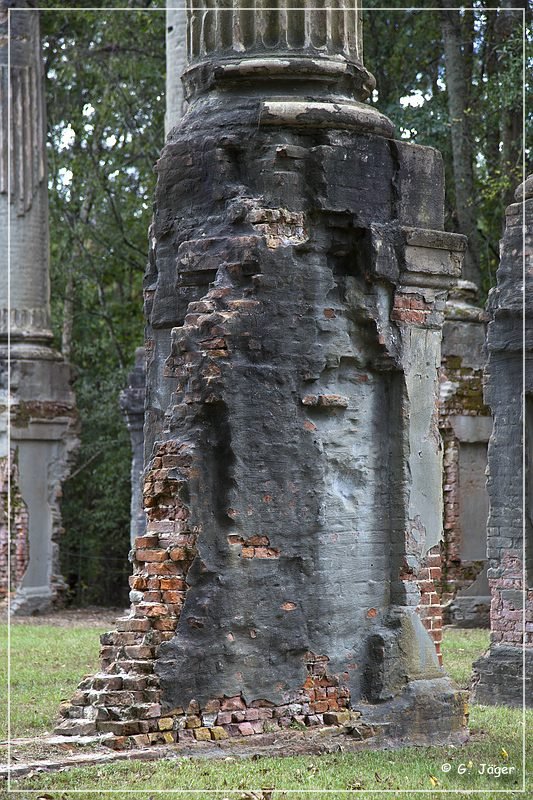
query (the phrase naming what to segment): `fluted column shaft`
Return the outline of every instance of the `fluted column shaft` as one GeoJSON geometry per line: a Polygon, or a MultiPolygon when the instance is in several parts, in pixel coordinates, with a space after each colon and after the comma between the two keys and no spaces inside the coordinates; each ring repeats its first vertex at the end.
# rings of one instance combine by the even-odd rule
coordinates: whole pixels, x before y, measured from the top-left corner
{"type": "Polygon", "coordinates": [[[278,96],[299,94],[317,99],[325,94],[361,100],[368,97],[376,82],[363,66],[361,13],[360,0],[337,0],[333,3],[322,0],[315,2],[302,0],[297,8],[288,0],[273,2],[266,0],[231,2],[227,0],[202,0],[198,3],[188,0],[187,52],[190,66],[185,75],[185,91],[188,98],[211,88],[223,79],[227,82],[250,78],[276,81],[264,93],[278,96]]]}
{"type": "Polygon", "coordinates": [[[40,341],[51,339],[49,299],[49,268],[48,205],[46,179],[45,116],[40,49],[38,11],[27,10],[12,11],[9,30],[10,46],[8,54],[8,24],[7,3],[2,0],[0,7],[0,234],[6,245],[2,250],[2,265],[0,281],[0,338],[6,339],[9,324],[12,340],[40,341]],[[11,280],[11,315],[8,321],[7,252],[8,224],[10,233],[9,264],[11,280]]]}
{"type": "Polygon", "coordinates": [[[301,2],[301,8],[295,10],[294,3],[284,0],[273,2],[265,0],[230,2],[226,0],[203,0],[196,2],[189,0],[189,27],[188,56],[191,61],[208,57],[214,53],[225,53],[240,57],[246,55],[284,51],[316,57],[338,55],[356,62],[362,62],[361,10],[359,0],[348,0],[301,2]]]}

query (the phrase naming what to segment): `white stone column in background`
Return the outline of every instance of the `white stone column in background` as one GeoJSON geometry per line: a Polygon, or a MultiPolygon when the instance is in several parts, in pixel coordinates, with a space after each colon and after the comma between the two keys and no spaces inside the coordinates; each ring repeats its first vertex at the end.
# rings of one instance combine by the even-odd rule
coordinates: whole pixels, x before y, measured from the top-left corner
{"type": "MultiPolygon", "coordinates": [[[[0,383],[4,388],[11,426],[11,447],[18,450],[20,491],[29,515],[29,564],[11,608],[18,613],[34,613],[46,610],[56,598],[64,583],[60,574],[58,537],[61,532],[60,506],[61,484],[68,473],[69,457],[76,446],[76,415],[74,397],[70,387],[70,367],[51,345],[53,337],[50,321],[49,248],[48,207],[45,139],[46,121],[38,12],[30,9],[24,0],[15,5],[7,0],[0,0],[0,237],[3,243],[0,277],[0,383]],[[11,355],[9,398],[7,394],[8,347],[11,355]],[[8,8],[9,14],[10,62],[8,66],[8,8]]],[[[5,447],[0,456],[7,457],[5,447]]]]}
{"type": "Polygon", "coordinates": [[[167,0],[166,23],[166,62],[167,66],[166,81],[166,98],[165,135],[179,122],[185,110],[183,90],[181,79],[181,75],[187,64],[187,55],[186,36],[187,20],[184,0],[167,0]]]}

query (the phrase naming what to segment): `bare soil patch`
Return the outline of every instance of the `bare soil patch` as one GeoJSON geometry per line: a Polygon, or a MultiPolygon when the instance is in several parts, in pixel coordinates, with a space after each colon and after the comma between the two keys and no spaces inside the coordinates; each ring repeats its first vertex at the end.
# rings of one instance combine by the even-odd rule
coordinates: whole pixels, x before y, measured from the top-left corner
{"type": "MultiPolygon", "coordinates": [[[[285,730],[274,733],[255,735],[252,743],[246,737],[214,742],[177,743],[168,745],[117,751],[105,746],[101,737],[71,737],[71,742],[60,736],[42,737],[38,739],[16,740],[12,744],[10,769],[12,777],[19,777],[84,765],[93,765],[122,760],[155,760],[163,758],[235,759],[280,756],[316,755],[339,752],[356,752],[367,749],[397,748],[400,744],[379,734],[369,739],[359,740],[348,734],[345,728],[328,728],[318,727],[302,731],[285,730]]],[[[0,763],[0,782],[7,777],[8,770],[5,743],[0,743],[0,754],[4,763],[0,763]]]]}
{"type": "MultiPolygon", "coordinates": [[[[11,625],[49,625],[62,628],[75,627],[104,628],[113,627],[117,618],[129,612],[122,608],[108,608],[93,606],[85,608],[59,609],[43,614],[38,614],[27,616],[11,616],[11,625]]],[[[3,602],[0,607],[0,622],[7,622],[7,603],[3,602]]]]}

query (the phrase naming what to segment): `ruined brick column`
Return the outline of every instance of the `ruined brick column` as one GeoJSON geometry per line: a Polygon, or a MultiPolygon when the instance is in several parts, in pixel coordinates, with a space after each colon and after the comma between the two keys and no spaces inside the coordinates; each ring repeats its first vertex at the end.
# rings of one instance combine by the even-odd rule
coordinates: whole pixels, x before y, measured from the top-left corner
{"type": "Polygon", "coordinates": [[[476,305],[477,289],[474,283],[460,281],[458,287],[452,291],[446,306],[443,332],[439,422],[443,443],[443,462],[444,530],[442,580],[442,601],[445,621],[464,627],[489,627],[490,592],[486,572],[486,532],[488,512],[488,496],[486,488],[487,447],[492,427],[490,409],[484,404],[482,381],[485,362],[484,346],[487,316],[485,310],[476,305]]]}
{"type": "Polygon", "coordinates": [[[29,561],[20,586],[10,608],[18,613],[34,613],[48,609],[64,585],[59,566],[59,538],[62,530],[60,511],[61,484],[69,471],[69,459],[77,445],[75,401],[70,386],[70,367],[52,347],[49,299],[49,248],[45,137],[45,112],[38,12],[30,10],[27,3],[0,0],[0,79],[1,85],[0,130],[0,235],[5,243],[10,233],[10,293],[8,298],[7,247],[2,248],[3,263],[0,272],[0,384],[6,387],[5,397],[10,407],[11,444],[18,452],[19,486],[29,517],[29,561]],[[8,76],[7,17],[11,7],[11,70],[8,76]],[[9,340],[11,357],[11,395],[7,398],[7,354],[9,340]],[[11,112],[8,116],[8,92],[11,96],[11,112]]]}
{"type": "Polygon", "coordinates": [[[491,639],[490,650],[474,664],[473,699],[480,704],[533,705],[533,368],[533,174],[515,193],[516,202],[506,209],[506,227],[502,243],[496,288],[490,292],[488,304],[489,322],[486,341],[488,360],[485,372],[485,398],[494,416],[494,425],[489,444],[488,461],[489,468],[488,487],[490,505],[487,535],[488,576],[492,598],[490,615],[491,639]],[[523,520],[523,446],[526,458],[526,518],[523,520]],[[525,415],[526,442],[523,438],[523,411],[525,415]]]}
{"type": "Polygon", "coordinates": [[[147,376],[145,503],[148,519],[146,535],[136,541],[131,614],[103,639],[102,672],[82,683],[72,703],[64,706],[62,732],[111,732],[116,744],[219,739],[265,732],[301,722],[308,726],[338,724],[359,716],[392,738],[420,742],[461,741],[464,736],[464,698],[439,666],[435,647],[416,610],[420,602],[419,570],[426,553],[439,543],[442,528],[441,465],[437,402],[441,331],[447,291],[459,275],[466,240],[443,231],[443,168],[438,152],[395,141],[391,122],[364,102],[375,82],[362,63],[360,13],[341,1],[336,10],[228,9],[217,2],[189,15],[190,65],[184,76],[189,110],[169,137],[159,162],[150,265],[146,278],[147,376]]]}

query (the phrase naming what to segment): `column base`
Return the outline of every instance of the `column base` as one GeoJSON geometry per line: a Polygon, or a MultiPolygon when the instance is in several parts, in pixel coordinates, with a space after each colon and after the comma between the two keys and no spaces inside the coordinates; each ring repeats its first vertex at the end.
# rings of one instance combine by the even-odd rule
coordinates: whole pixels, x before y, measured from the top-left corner
{"type": "MultiPolygon", "coordinates": [[[[261,700],[246,708],[241,698],[226,698],[219,703],[211,704],[209,711],[197,708],[172,710],[159,718],[159,706],[145,703],[136,710],[144,719],[139,719],[133,708],[119,720],[101,707],[64,704],[61,712],[67,716],[54,731],[61,735],[102,735],[102,743],[115,749],[135,748],[141,746],[179,743],[188,744],[212,742],[219,746],[226,738],[236,742],[244,737],[250,744],[257,739],[258,747],[266,734],[275,733],[289,740],[294,732],[332,731],[373,748],[407,745],[427,746],[442,745],[461,745],[467,741],[467,693],[459,689],[446,677],[437,679],[414,681],[392,700],[376,705],[364,703],[357,707],[313,713],[300,702],[278,707],[261,700]]],[[[157,691],[153,677],[125,676],[124,685],[120,676],[101,674],[92,678],[91,687],[94,697],[95,685],[116,697],[122,693],[114,687],[128,685],[145,686],[139,693],[153,696],[157,691]]],[[[84,702],[79,691],[73,702],[84,702]]],[[[312,749],[314,739],[310,734],[308,746],[312,749]]],[[[302,752],[306,752],[306,743],[302,741],[302,752]]]]}
{"type": "Polygon", "coordinates": [[[463,628],[490,628],[490,612],[491,596],[456,596],[448,605],[443,608],[444,623],[463,628]]]}
{"type": "Polygon", "coordinates": [[[411,681],[402,692],[390,700],[376,705],[362,704],[356,707],[367,724],[382,729],[382,734],[390,743],[409,745],[425,745],[463,744],[468,738],[468,692],[462,690],[448,677],[411,681]]]}
{"type": "Polygon", "coordinates": [[[482,705],[503,705],[522,708],[524,702],[527,708],[533,707],[533,649],[527,648],[525,654],[525,679],[524,675],[524,655],[521,647],[503,646],[493,646],[473,664],[472,692],[471,697],[472,702],[482,705]]]}
{"type": "Polygon", "coordinates": [[[48,586],[41,586],[39,587],[19,588],[11,601],[10,608],[10,612],[12,616],[29,616],[41,614],[49,612],[52,608],[56,595],[48,586]]]}

